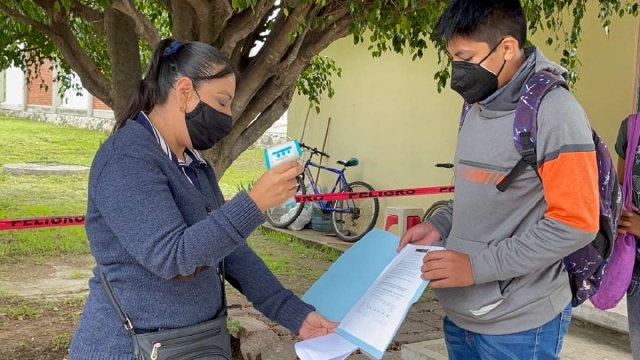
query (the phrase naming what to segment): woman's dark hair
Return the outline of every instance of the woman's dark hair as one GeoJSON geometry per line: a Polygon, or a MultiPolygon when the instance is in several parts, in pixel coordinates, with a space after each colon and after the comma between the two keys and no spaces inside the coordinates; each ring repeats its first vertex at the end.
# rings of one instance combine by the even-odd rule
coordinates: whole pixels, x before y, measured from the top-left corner
{"type": "Polygon", "coordinates": [[[182,43],[174,39],[168,38],[158,43],[154,49],[147,73],[134,91],[124,112],[117,118],[113,131],[117,131],[124,126],[129,119],[135,119],[141,111],[150,112],[156,105],[163,104],[166,100],[177,79],[183,76],[189,77],[193,82],[195,89],[199,89],[203,82],[225,77],[231,74],[235,74],[235,70],[225,55],[218,49],[208,44],[200,42],[190,42],[182,43]]]}

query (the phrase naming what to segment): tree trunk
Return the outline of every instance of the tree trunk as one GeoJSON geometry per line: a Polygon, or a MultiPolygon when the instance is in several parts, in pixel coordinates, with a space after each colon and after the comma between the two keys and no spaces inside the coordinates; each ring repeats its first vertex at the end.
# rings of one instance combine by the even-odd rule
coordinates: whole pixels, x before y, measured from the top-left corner
{"type": "Polygon", "coordinates": [[[116,118],[122,115],[126,108],[132,93],[137,87],[142,78],[142,71],[140,57],[140,49],[136,32],[136,25],[132,19],[128,16],[115,9],[107,7],[105,10],[105,29],[111,68],[112,80],[112,88],[113,110],[116,118]]]}

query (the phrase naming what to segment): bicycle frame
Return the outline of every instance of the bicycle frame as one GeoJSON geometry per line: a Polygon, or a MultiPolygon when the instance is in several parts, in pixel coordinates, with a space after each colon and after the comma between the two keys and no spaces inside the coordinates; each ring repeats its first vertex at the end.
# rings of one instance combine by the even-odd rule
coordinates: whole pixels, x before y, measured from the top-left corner
{"type": "MultiPolygon", "coordinates": [[[[347,190],[347,181],[345,175],[346,168],[341,170],[324,166],[321,165],[312,161],[313,154],[311,155],[304,165],[304,173],[309,179],[312,189],[315,194],[320,194],[312,174],[311,168],[315,168],[333,173],[337,175],[336,181],[330,193],[332,193],[345,191],[347,190]]],[[[334,208],[330,202],[320,201],[319,200],[318,205],[321,210],[325,212],[329,212],[348,213],[352,212],[352,208],[348,206],[345,208],[338,209],[334,208]]]]}

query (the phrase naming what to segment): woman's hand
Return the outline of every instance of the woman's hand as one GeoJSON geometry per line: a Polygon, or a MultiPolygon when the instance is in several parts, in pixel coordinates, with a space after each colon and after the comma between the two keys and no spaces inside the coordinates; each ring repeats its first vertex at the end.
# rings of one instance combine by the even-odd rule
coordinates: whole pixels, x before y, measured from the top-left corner
{"type": "Polygon", "coordinates": [[[296,195],[298,184],[296,177],[303,173],[303,168],[296,162],[288,162],[275,167],[264,173],[249,192],[251,198],[262,212],[274,207],[283,203],[288,199],[296,195]]]}
{"type": "Polygon", "coordinates": [[[333,333],[335,328],[340,324],[336,322],[330,322],[317,312],[311,312],[307,317],[299,331],[299,336],[305,340],[333,333]]]}
{"type": "Polygon", "coordinates": [[[623,209],[621,216],[618,222],[617,234],[625,234],[629,233],[637,237],[640,237],[640,215],[638,215],[638,208],[633,205],[633,212],[630,212],[623,209]]]}

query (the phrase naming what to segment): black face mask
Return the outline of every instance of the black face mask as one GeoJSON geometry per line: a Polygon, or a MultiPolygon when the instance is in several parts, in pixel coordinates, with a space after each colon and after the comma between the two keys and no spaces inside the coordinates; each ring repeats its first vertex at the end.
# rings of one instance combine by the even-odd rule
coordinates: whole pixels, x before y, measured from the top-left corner
{"type": "Polygon", "coordinates": [[[506,59],[503,63],[497,75],[480,65],[499,47],[501,41],[478,63],[472,63],[465,61],[453,61],[452,65],[451,88],[462,96],[467,103],[472,104],[484,100],[494,93],[498,90],[498,78],[506,63],[506,59]]]}
{"type": "Polygon", "coordinates": [[[229,134],[232,128],[232,117],[219,111],[202,101],[200,101],[193,111],[185,114],[186,123],[189,135],[192,142],[192,145],[195,150],[206,150],[214,146],[216,143],[229,134]]]}

